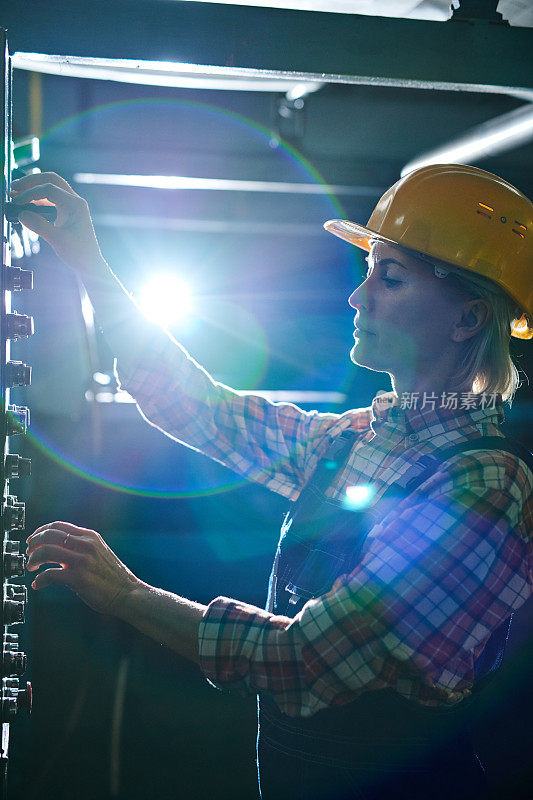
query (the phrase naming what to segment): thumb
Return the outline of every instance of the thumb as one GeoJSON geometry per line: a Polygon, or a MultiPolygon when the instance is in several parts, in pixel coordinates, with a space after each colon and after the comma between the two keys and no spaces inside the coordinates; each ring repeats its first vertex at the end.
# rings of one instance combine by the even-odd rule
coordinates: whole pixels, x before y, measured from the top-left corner
{"type": "Polygon", "coordinates": [[[31,585],[33,589],[38,590],[50,585],[59,584],[67,585],[67,571],[62,567],[57,567],[53,568],[48,568],[42,571],[36,576],[31,585]]]}
{"type": "Polygon", "coordinates": [[[21,223],[26,227],[46,240],[45,241],[50,242],[50,237],[55,229],[54,225],[49,222],[37,213],[28,211],[20,212],[19,219],[21,223]]]}

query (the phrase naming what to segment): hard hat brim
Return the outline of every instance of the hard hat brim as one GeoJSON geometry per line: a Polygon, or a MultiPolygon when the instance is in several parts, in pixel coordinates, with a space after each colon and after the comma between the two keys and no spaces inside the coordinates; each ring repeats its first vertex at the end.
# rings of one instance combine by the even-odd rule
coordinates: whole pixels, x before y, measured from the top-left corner
{"type": "Polygon", "coordinates": [[[350,221],[334,219],[324,223],[324,229],[340,238],[369,252],[372,241],[382,241],[388,244],[398,246],[398,243],[366,227],[350,221]]]}
{"type": "Polygon", "coordinates": [[[322,225],[327,231],[344,240],[370,253],[371,245],[380,242],[398,248],[406,253],[430,264],[441,267],[449,271],[461,269],[458,265],[452,264],[422,251],[415,249],[395,240],[391,239],[372,229],[347,220],[329,220],[322,225]]]}

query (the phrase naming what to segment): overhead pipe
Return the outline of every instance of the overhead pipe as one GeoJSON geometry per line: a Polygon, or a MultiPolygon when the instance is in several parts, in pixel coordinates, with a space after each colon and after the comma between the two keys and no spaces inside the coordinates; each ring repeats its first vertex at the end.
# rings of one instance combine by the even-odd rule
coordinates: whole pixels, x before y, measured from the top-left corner
{"type": "Polygon", "coordinates": [[[471,164],[480,160],[515,148],[533,139],[533,103],[529,103],[512,111],[490,120],[471,129],[462,135],[439,147],[417,156],[405,165],[401,172],[403,176],[422,166],[441,163],[464,163],[471,164]]]}

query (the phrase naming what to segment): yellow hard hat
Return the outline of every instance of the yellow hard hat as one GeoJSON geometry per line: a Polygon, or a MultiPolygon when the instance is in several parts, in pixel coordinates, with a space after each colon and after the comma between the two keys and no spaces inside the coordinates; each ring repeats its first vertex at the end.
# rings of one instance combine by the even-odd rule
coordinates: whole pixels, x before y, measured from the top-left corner
{"type": "Polygon", "coordinates": [[[413,171],[395,183],[380,199],[370,218],[366,227],[346,220],[331,220],[325,223],[326,230],[368,251],[373,242],[378,241],[401,246],[424,256],[462,268],[494,281],[513,299],[524,313],[512,325],[512,335],[526,340],[533,337],[533,203],[513,186],[493,174],[471,166],[452,164],[426,166],[413,171]]]}

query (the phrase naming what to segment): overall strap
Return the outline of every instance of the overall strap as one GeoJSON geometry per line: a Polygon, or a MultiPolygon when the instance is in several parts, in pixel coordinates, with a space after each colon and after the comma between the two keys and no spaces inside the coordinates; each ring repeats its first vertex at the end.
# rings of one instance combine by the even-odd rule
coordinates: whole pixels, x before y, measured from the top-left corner
{"type": "MultiPolygon", "coordinates": [[[[462,453],[480,450],[501,451],[510,453],[518,457],[533,473],[533,454],[519,442],[509,437],[483,436],[441,448],[431,455],[421,455],[413,465],[402,475],[389,485],[377,502],[378,507],[387,496],[400,494],[406,496],[414,491],[427,480],[448,460],[462,453]]],[[[333,482],[346,463],[358,434],[352,430],[347,430],[331,442],[325,454],[319,461],[313,473],[301,492],[298,498],[292,505],[288,516],[293,516],[297,509],[306,508],[306,516],[310,516],[324,500],[326,490],[333,482]]]]}
{"type": "Polygon", "coordinates": [[[520,443],[507,437],[489,436],[483,436],[478,438],[458,443],[442,448],[431,455],[422,455],[404,474],[388,487],[381,497],[381,499],[399,488],[405,495],[414,491],[434,474],[444,462],[462,453],[480,450],[501,451],[513,454],[526,463],[529,469],[533,472],[533,454],[520,443]]]}
{"type": "Polygon", "coordinates": [[[359,432],[347,430],[331,442],[325,454],[319,461],[309,480],[303,488],[298,498],[292,505],[289,515],[293,516],[298,509],[305,509],[306,516],[310,516],[324,500],[325,492],[345,465],[359,432]]]}

